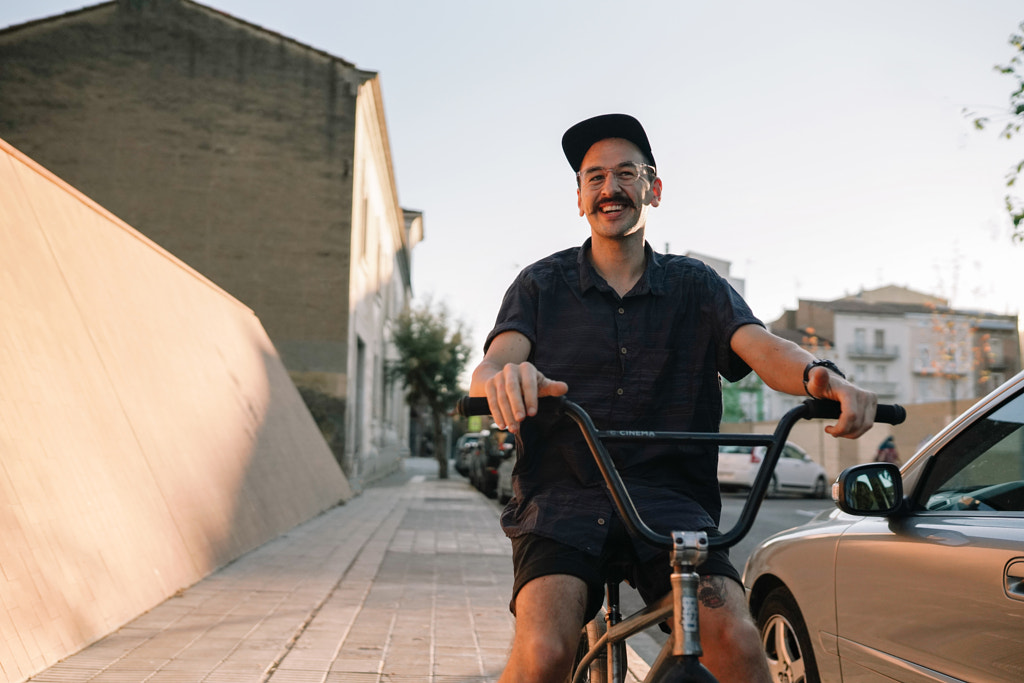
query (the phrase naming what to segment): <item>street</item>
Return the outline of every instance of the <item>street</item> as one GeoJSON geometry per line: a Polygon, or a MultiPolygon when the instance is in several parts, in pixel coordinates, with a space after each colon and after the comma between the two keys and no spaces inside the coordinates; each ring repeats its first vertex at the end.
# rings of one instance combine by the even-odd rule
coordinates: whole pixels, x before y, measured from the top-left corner
{"type": "MultiPolygon", "coordinates": [[[[797,526],[809,520],[820,511],[831,509],[834,505],[831,499],[818,500],[794,497],[780,497],[763,501],[753,525],[747,536],[729,552],[734,566],[742,573],[748,556],[760,541],[777,532],[797,526]]],[[[652,628],[631,639],[631,645],[647,663],[652,663],[668,637],[659,628],[652,628]]],[[[728,530],[739,515],[746,499],[745,493],[728,493],[723,495],[722,531],[728,530]]],[[[622,613],[628,615],[641,608],[643,603],[637,592],[625,585],[621,591],[622,613]]]]}

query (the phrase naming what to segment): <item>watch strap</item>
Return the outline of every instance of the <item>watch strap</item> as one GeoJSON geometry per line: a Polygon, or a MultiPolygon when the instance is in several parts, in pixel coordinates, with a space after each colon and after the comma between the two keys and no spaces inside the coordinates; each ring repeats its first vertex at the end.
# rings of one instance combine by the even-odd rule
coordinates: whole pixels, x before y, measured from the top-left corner
{"type": "Polygon", "coordinates": [[[817,367],[823,367],[846,380],[846,376],[833,361],[826,359],[816,359],[806,365],[803,374],[803,384],[805,392],[810,398],[815,398],[810,392],[808,388],[809,374],[812,368],[817,367]]]}

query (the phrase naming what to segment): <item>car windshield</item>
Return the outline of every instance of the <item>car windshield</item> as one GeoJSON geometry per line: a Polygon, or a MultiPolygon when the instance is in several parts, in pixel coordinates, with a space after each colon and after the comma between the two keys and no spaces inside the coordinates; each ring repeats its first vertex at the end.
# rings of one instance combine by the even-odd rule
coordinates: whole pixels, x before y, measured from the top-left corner
{"type": "Polygon", "coordinates": [[[919,506],[927,510],[999,510],[1024,511],[1024,393],[1019,393],[973,424],[935,456],[934,461],[916,499],[919,506]]]}

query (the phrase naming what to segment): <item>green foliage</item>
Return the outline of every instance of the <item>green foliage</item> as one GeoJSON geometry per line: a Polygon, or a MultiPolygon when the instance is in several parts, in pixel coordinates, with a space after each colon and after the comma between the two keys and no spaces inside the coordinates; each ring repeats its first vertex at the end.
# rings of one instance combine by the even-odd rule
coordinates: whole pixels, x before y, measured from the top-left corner
{"type": "Polygon", "coordinates": [[[435,455],[438,461],[440,478],[447,478],[448,455],[443,443],[442,420],[451,411],[462,392],[458,384],[459,378],[467,364],[470,350],[462,322],[450,320],[446,309],[441,305],[435,310],[428,300],[422,307],[408,309],[395,319],[392,334],[392,341],[400,357],[386,365],[387,380],[403,382],[406,392],[406,400],[412,406],[425,406],[432,425],[435,455]]]}
{"type": "Polygon", "coordinates": [[[762,380],[755,373],[751,373],[739,381],[734,383],[722,379],[723,414],[722,421],[728,423],[759,421],[764,419],[764,409],[763,402],[765,387],[762,380]]]}
{"type": "Polygon", "coordinates": [[[298,390],[309,411],[333,454],[347,476],[351,474],[351,463],[346,460],[344,451],[345,441],[345,400],[307,386],[298,386],[298,390]]]}
{"type": "Polygon", "coordinates": [[[461,322],[450,320],[447,311],[442,305],[434,309],[429,301],[423,307],[407,309],[394,320],[392,341],[400,358],[387,364],[388,381],[401,381],[406,389],[406,398],[410,405],[425,403],[433,409],[443,411],[450,410],[461,393],[458,385],[459,377],[466,367],[470,351],[461,322]]]}
{"type": "MultiPolygon", "coordinates": [[[[1019,25],[1021,33],[1010,35],[1009,43],[1015,52],[1007,64],[994,66],[996,71],[1012,78],[1015,83],[1009,98],[1008,120],[1000,131],[1000,137],[1009,140],[1020,134],[1024,123],[1024,56],[1024,22],[1019,25]]],[[[1005,197],[1005,207],[1013,225],[1012,239],[1016,242],[1024,242],[1024,199],[1015,193],[1017,181],[1024,169],[1024,159],[1007,173],[1006,186],[1010,189],[1005,197]]],[[[977,130],[984,130],[991,122],[988,117],[974,116],[973,123],[977,130]]]]}

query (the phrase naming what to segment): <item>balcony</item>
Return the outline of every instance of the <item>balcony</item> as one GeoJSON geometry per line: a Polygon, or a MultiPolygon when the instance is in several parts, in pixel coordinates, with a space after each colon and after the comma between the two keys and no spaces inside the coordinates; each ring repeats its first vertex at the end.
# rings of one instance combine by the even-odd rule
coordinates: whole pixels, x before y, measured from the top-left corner
{"type": "Polygon", "coordinates": [[[913,371],[914,375],[952,378],[960,378],[968,376],[969,372],[968,366],[962,364],[941,362],[939,363],[930,363],[919,359],[914,362],[913,367],[913,371]]]}
{"type": "Polygon", "coordinates": [[[846,354],[849,359],[878,360],[896,360],[899,356],[899,346],[876,346],[855,344],[847,347],[846,354]]]}

